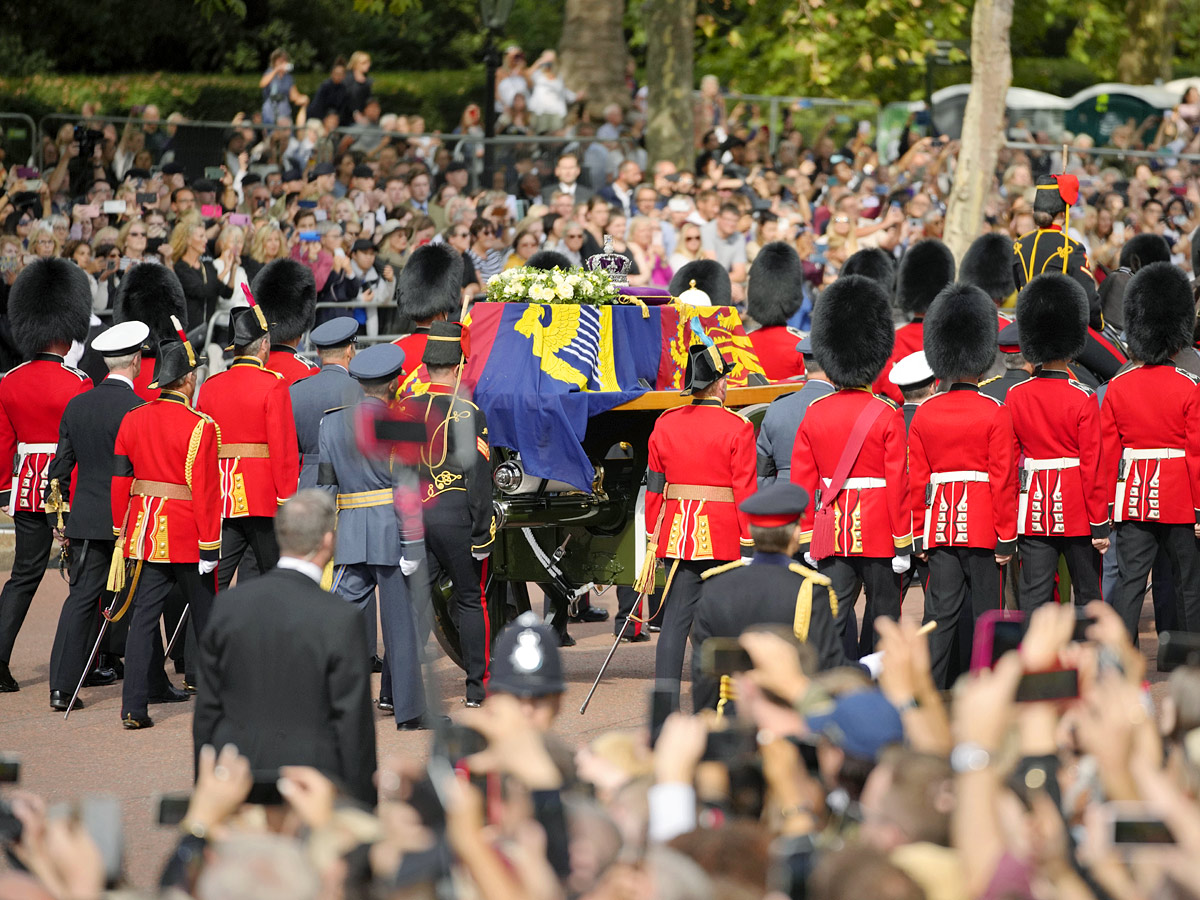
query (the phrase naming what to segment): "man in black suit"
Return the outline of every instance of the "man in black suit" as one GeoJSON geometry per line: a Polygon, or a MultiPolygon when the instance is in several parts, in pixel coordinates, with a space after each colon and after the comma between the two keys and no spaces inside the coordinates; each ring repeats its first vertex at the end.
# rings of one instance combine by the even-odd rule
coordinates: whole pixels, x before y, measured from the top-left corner
{"type": "MultiPolygon", "coordinates": [[[[57,538],[67,544],[70,554],[70,591],[61,611],[50,660],[50,703],[52,710],[65,711],[83,672],[100,627],[98,604],[103,596],[114,544],[110,487],[114,472],[114,444],[125,413],[142,403],[133,388],[142,365],[142,347],[149,334],[149,326],[133,319],[110,328],[93,339],[92,347],[102,358],[109,374],[97,387],[70,400],[61,419],[57,449],[47,473],[47,510],[55,493],[67,501],[73,472],[77,468],[75,492],[70,499],[70,514],[61,533],[55,528],[57,538]]],[[[106,666],[93,671],[85,684],[100,685],[115,683],[118,674],[106,666]]],[[[110,625],[109,636],[118,628],[110,625]]]]}
{"type": "Polygon", "coordinates": [[[554,172],[556,179],[543,189],[542,196],[543,202],[549,205],[555,193],[565,193],[571,196],[573,205],[584,203],[593,195],[593,191],[579,182],[582,171],[578,155],[572,152],[561,154],[557,161],[554,172]]]}
{"type": "Polygon", "coordinates": [[[234,743],[256,771],[273,770],[285,765],[307,765],[318,769],[343,787],[347,794],[373,806],[375,799],[376,742],[370,694],[370,665],[360,615],[354,607],[319,587],[323,569],[333,556],[335,519],[334,498],[319,490],[303,490],[281,507],[273,520],[281,556],[277,568],[218,594],[200,642],[197,701],[193,724],[194,749],[234,743]]]}

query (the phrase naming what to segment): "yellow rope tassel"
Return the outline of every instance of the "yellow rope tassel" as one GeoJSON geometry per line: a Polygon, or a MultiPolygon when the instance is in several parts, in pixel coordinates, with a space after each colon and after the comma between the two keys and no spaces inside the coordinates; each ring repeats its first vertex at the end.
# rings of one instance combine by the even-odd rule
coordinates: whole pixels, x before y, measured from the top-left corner
{"type": "Polygon", "coordinates": [[[650,594],[654,589],[656,576],[657,558],[657,544],[649,541],[646,548],[646,555],[637,579],[632,587],[641,594],[650,594]]]}
{"type": "Polygon", "coordinates": [[[320,584],[321,589],[328,592],[332,590],[334,564],[332,558],[324,567],[320,584]]]}
{"type": "Polygon", "coordinates": [[[110,564],[110,568],[106,585],[107,590],[117,592],[123,589],[125,585],[125,559],[123,555],[122,541],[118,540],[114,549],[110,564]]]}
{"type": "Polygon", "coordinates": [[[719,692],[719,699],[716,710],[717,718],[720,719],[724,717],[727,702],[732,701],[736,701],[736,691],[731,675],[725,674],[720,677],[719,692]]]}
{"type": "Polygon", "coordinates": [[[50,481],[49,490],[49,496],[44,506],[45,512],[57,514],[56,523],[56,528],[61,532],[64,527],[64,521],[63,516],[64,506],[59,479],[55,478],[50,481]]]}

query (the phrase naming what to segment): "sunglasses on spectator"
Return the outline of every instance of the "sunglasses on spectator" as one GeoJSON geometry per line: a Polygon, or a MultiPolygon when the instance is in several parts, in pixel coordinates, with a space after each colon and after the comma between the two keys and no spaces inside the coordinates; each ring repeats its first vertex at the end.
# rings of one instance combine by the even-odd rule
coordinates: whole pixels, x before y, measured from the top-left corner
{"type": "Polygon", "coordinates": [[[129,237],[135,237],[139,236],[143,237],[147,236],[147,231],[130,231],[128,234],[129,237]]]}
{"type": "Polygon", "coordinates": [[[566,239],[575,239],[582,240],[584,235],[575,233],[570,233],[566,235],[566,239]]]}
{"type": "Polygon", "coordinates": [[[701,240],[701,236],[688,236],[684,238],[685,242],[697,242],[701,240]]]}

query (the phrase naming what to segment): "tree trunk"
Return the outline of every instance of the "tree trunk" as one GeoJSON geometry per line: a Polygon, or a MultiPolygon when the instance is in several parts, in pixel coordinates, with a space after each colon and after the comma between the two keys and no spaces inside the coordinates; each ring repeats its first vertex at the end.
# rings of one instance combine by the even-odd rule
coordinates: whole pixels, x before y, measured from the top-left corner
{"type": "Polygon", "coordinates": [[[985,205],[993,184],[999,149],[1003,141],[1006,95],[1012,79],[1010,39],[1014,0],[977,0],[973,13],[971,51],[972,82],[964,117],[960,151],[945,222],[944,239],[959,261],[981,229],[985,205]]]}
{"type": "Polygon", "coordinates": [[[1174,50],[1174,29],[1170,27],[1171,0],[1126,0],[1126,38],[1122,43],[1122,50],[1117,63],[1117,80],[1125,83],[1136,84],[1150,84],[1160,78],[1164,81],[1171,80],[1171,62],[1174,50]]]}
{"type": "Polygon", "coordinates": [[[625,84],[625,68],[628,55],[623,30],[624,0],[566,0],[562,33],[559,51],[562,74],[566,85],[574,91],[585,90],[588,111],[598,121],[606,104],[617,103],[625,110],[630,106],[631,100],[625,84]]]}
{"type": "Polygon", "coordinates": [[[669,160],[682,169],[689,169],[693,163],[693,77],[696,0],[645,0],[643,11],[646,34],[656,36],[647,44],[646,81],[650,87],[646,139],[650,161],[669,160]]]}

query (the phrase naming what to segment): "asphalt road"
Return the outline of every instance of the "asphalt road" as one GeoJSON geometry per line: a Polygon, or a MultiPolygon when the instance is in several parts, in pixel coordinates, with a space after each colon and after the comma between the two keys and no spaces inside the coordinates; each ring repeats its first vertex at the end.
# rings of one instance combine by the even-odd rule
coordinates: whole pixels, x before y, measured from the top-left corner
{"type": "MultiPolygon", "coordinates": [[[[155,727],[145,731],[124,731],[119,722],[121,687],[85,688],[81,695],[87,707],[72,713],[68,721],[48,708],[48,661],[59,610],[67,588],[55,572],[50,570],[43,581],[17,643],[11,668],[22,689],[16,694],[0,694],[0,751],[18,754],[23,760],[21,786],[40,794],[53,804],[93,793],[110,793],[122,802],[128,874],[136,887],[147,888],[156,883],[160,869],[176,838],[175,830],[154,824],[154,801],[158,793],[189,789],[192,779],[191,703],[150,707],[155,727]]],[[[611,622],[570,626],[579,645],[562,651],[568,686],[556,732],[570,744],[584,743],[605,731],[644,728],[652,679],[655,642],[621,645],[585,717],[577,712],[611,645],[611,622]]],[[[377,733],[379,758],[394,754],[424,758],[430,740],[427,732],[398,733],[390,716],[379,715],[377,733]]],[[[461,709],[462,674],[430,640],[435,660],[429,668],[446,713],[461,709]]],[[[1142,623],[1142,647],[1152,660],[1157,647],[1149,602],[1142,623]]],[[[920,592],[911,592],[904,605],[904,616],[921,617],[920,592]]],[[[615,608],[615,591],[592,599],[612,612],[615,608]]],[[[685,683],[683,707],[690,710],[690,697],[685,683]]],[[[540,609],[541,597],[534,597],[534,609],[540,609]]],[[[379,675],[375,675],[372,686],[377,693],[379,675]]]]}

